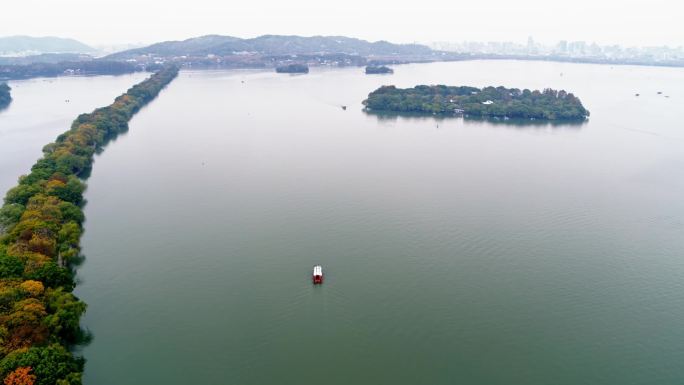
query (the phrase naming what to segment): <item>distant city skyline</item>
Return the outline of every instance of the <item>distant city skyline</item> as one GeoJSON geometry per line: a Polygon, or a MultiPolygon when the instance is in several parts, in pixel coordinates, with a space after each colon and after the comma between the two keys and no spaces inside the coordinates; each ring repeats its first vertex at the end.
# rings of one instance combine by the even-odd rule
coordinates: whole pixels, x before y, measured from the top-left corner
{"type": "Polygon", "coordinates": [[[180,40],[208,34],[254,37],[265,34],[304,35],[342,35],[374,41],[381,40],[403,43],[459,42],[464,41],[510,41],[523,44],[529,35],[543,44],[552,44],[561,40],[595,42],[600,45],[645,46],[666,46],[676,47],[684,45],[684,29],[679,26],[683,5],[669,0],[625,0],[619,3],[582,0],[567,2],[532,0],[490,0],[486,2],[463,4],[438,0],[427,0],[417,4],[406,4],[383,0],[371,2],[354,0],[332,3],[313,0],[295,0],[288,2],[277,2],[273,0],[256,0],[238,3],[228,3],[217,0],[196,0],[192,2],[173,0],[163,2],[139,0],[65,0],[58,2],[26,0],[4,4],[3,13],[8,16],[0,25],[0,36],[21,35],[70,37],[93,46],[129,44],[148,44],[169,40],[180,40]]]}
{"type": "Polygon", "coordinates": [[[641,62],[664,63],[681,62],[684,58],[684,47],[680,46],[675,47],[669,46],[624,46],[616,44],[600,45],[594,42],[561,40],[553,44],[544,44],[537,41],[531,36],[523,43],[508,41],[496,41],[482,42],[474,41],[452,42],[434,42],[430,44],[431,48],[439,50],[463,53],[523,56],[587,59],[593,59],[610,61],[631,60],[637,60],[641,62]]]}

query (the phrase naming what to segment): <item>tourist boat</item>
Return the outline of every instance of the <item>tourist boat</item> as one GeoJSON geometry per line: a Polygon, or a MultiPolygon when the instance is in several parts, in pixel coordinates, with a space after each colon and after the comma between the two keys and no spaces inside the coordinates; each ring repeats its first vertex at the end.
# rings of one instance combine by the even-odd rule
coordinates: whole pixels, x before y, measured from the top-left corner
{"type": "Polygon", "coordinates": [[[322,284],[323,282],[323,275],[322,268],[320,265],[316,265],[313,269],[312,279],[314,284],[322,284]]]}

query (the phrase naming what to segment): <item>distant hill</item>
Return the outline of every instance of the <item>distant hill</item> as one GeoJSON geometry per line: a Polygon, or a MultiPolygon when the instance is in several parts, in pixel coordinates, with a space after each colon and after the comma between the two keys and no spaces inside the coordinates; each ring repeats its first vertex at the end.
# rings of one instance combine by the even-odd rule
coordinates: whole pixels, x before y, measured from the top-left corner
{"type": "Polygon", "coordinates": [[[115,59],[126,58],[146,54],[152,54],[160,56],[164,56],[201,55],[205,55],[211,51],[216,47],[225,44],[242,40],[231,36],[208,35],[181,41],[169,41],[153,44],[149,46],[118,52],[108,56],[108,58],[115,59]]]}
{"type": "Polygon", "coordinates": [[[113,54],[107,57],[108,59],[121,60],[147,54],[165,57],[174,56],[203,56],[211,54],[222,56],[240,52],[252,52],[264,55],[289,55],[298,54],[305,55],[326,53],[327,54],[334,54],[338,53],[365,56],[417,55],[428,55],[433,52],[428,46],[414,44],[395,44],[384,41],[370,42],[364,40],[339,36],[320,36],[306,37],[298,36],[266,35],[254,38],[244,39],[229,36],[209,35],[180,41],[171,41],[154,44],[146,47],[129,50],[113,54]]]}
{"type": "Polygon", "coordinates": [[[27,55],[35,55],[47,53],[93,53],[97,50],[89,46],[76,40],[67,38],[51,37],[12,36],[7,37],[0,37],[0,56],[27,55]]]}

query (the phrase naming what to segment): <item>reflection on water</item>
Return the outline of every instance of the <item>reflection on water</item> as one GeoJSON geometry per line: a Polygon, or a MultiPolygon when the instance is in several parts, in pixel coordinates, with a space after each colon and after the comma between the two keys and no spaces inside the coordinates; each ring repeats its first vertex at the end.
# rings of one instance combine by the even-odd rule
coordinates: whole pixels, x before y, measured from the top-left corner
{"type": "Polygon", "coordinates": [[[478,117],[458,115],[451,116],[442,114],[408,113],[399,113],[383,111],[372,111],[364,109],[363,111],[370,116],[375,116],[381,124],[384,121],[395,122],[399,120],[410,121],[432,121],[439,122],[458,119],[470,124],[481,125],[507,126],[511,128],[523,129],[532,128],[564,128],[579,129],[586,125],[589,120],[554,120],[550,121],[512,118],[503,119],[495,117],[478,117]]]}

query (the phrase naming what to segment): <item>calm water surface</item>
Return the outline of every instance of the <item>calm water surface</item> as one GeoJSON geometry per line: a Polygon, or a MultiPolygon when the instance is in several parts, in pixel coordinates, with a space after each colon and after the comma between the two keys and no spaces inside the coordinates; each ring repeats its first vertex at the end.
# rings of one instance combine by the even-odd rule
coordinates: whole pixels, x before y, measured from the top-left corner
{"type": "Polygon", "coordinates": [[[77,294],[90,304],[84,322],[95,338],[83,351],[87,358],[85,384],[480,384],[484,385],[675,384],[684,379],[684,109],[684,69],[499,61],[400,65],[393,76],[365,76],[360,69],[314,70],[306,77],[247,71],[185,72],[132,120],[130,130],[97,158],[87,192],[85,252],[77,294]],[[531,88],[563,88],[578,94],[593,116],[581,126],[523,126],[451,119],[378,117],[361,112],[361,100],[380,84],[411,86],[422,83],[531,88]],[[324,264],[326,284],[313,288],[308,274],[315,263],[324,264]]]}
{"type": "Polygon", "coordinates": [[[43,146],[55,140],[58,135],[68,130],[72,122],[79,114],[91,111],[96,108],[110,104],[115,97],[123,93],[126,89],[145,78],[146,74],[138,73],[128,75],[114,76],[42,78],[7,82],[12,88],[11,93],[13,100],[8,108],[0,110],[0,193],[4,198],[4,193],[16,184],[18,176],[29,172],[30,168],[41,155],[43,146]]]}

